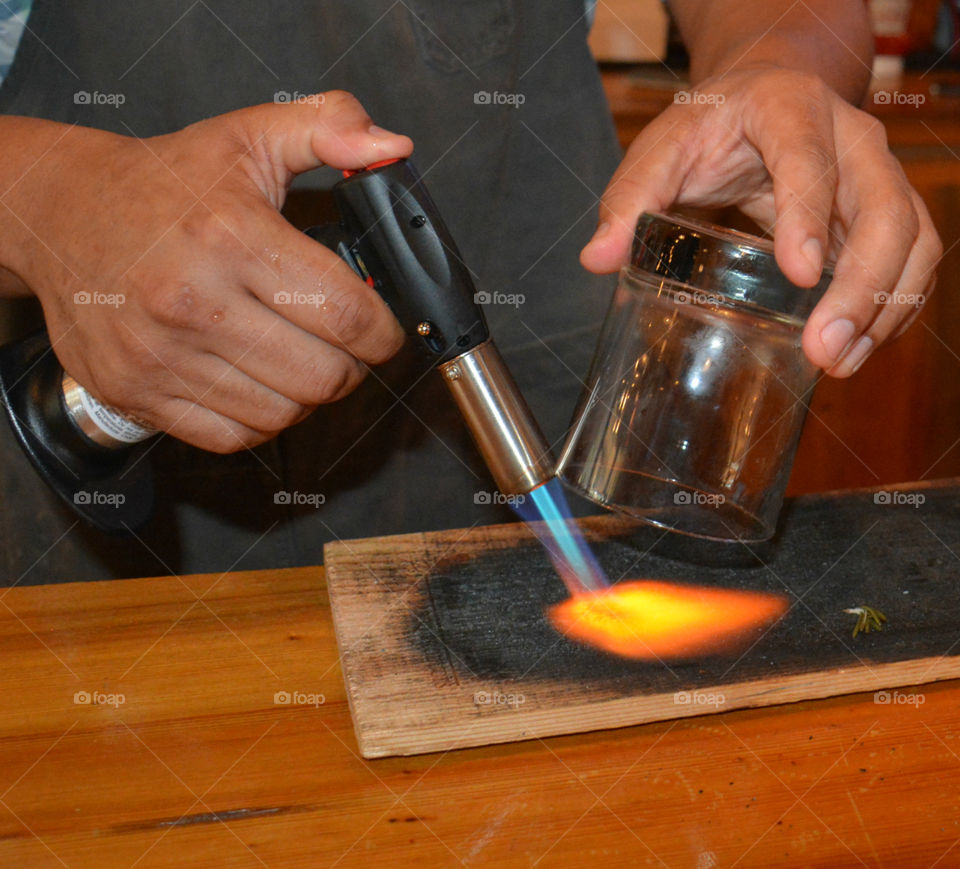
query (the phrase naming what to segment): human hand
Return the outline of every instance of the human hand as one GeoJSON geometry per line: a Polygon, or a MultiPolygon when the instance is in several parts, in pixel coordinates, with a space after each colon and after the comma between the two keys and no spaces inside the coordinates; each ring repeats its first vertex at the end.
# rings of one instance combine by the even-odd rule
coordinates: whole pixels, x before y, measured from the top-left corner
{"type": "MultiPolygon", "coordinates": [[[[40,298],[55,351],[66,370],[101,400],[191,444],[217,452],[230,452],[260,443],[305,417],[318,404],[335,401],[357,387],[369,365],[385,361],[402,346],[403,332],[384,302],[337,256],[290,225],[278,212],[293,176],[326,163],[338,168],[361,168],[376,161],[407,156],[413,148],[410,139],[376,128],[359,103],[347,93],[328,92],[304,103],[255,106],[210,119],[168,135],[142,140],[79,127],[66,130],[7,201],[18,220],[17,262],[8,265],[40,298]]],[[[50,122],[17,119],[41,126],[50,122]]]]}
{"type": "Polygon", "coordinates": [[[582,264],[600,274],[616,270],[628,257],[636,219],[642,211],[664,211],[677,204],[713,207],[734,204],[774,234],[775,256],[785,275],[798,286],[811,287],[818,281],[825,258],[836,259],[832,284],[807,321],[802,343],[809,360],[835,377],[851,375],[877,346],[906,329],[932,291],[942,246],[925,206],[888,149],[882,123],[846,102],[817,77],[763,63],[701,82],[689,103],[672,105],[646,127],[634,141],[603,195],[597,232],[581,254],[582,264]]]}

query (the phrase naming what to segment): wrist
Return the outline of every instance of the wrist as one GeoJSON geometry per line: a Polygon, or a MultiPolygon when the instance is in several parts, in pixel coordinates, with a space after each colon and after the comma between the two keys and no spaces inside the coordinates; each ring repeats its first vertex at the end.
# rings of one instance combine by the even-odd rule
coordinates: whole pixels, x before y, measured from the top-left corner
{"type": "Polygon", "coordinates": [[[800,63],[793,59],[786,59],[782,54],[778,59],[775,52],[771,52],[769,57],[764,56],[766,52],[752,52],[728,62],[722,61],[716,65],[715,71],[707,73],[701,69],[697,75],[691,69],[691,81],[695,86],[705,81],[719,82],[728,77],[770,74],[790,74],[817,79],[845,101],[855,106],[859,106],[865,97],[870,79],[869,69],[858,71],[854,69],[842,74],[834,70],[832,74],[826,75],[813,64],[800,63]]]}
{"type": "Polygon", "coordinates": [[[5,191],[0,206],[0,294],[22,296],[37,291],[44,280],[51,277],[50,266],[54,266],[54,273],[70,272],[63,241],[57,234],[57,212],[76,207],[73,192],[80,181],[77,167],[90,137],[112,135],[82,127],[26,117],[0,116],[0,190],[5,191]]]}
{"type": "Polygon", "coordinates": [[[755,0],[671,0],[671,7],[691,56],[691,78],[694,84],[708,78],[721,77],[733,71],[769,67],[815,76],[848,101],[858,105],[865,93],[871,74],[873,40],[864,3],[839,3],[834,0],[808,0],[784,10],[781,5],[755,0]]]}

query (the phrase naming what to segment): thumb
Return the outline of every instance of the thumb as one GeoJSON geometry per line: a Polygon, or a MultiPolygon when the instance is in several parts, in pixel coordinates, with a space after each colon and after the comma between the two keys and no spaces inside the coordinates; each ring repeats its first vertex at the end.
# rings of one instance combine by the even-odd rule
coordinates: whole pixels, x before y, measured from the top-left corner
{"type": "Polygon", "coordinates": [[[359,101],[346,91],[330,91],[290,101],[290,96],[281,91],[277,98],[279,102],[242,109],[225,116],[242,128],[254,155],[260,157],[285,186],[295,175],[327,164],[340,169],[360,169],[380,161],[405,157],[412,153],[414,143],[406,136],[393,133],[375,126],[359,101]]]}
{"type": "Polygon", "coordinates": [[[685,138],[686,126],[677,122],[668,111],[648,125],[632,143],[606,189],[600,203],[597,228],[594,235],[581,252],[580,263],[590,271],[601,274],[615,271],[628,259],[638,216],[645,211],[664,211],[673,204],[681,188],[688,151],[685,138]]]}

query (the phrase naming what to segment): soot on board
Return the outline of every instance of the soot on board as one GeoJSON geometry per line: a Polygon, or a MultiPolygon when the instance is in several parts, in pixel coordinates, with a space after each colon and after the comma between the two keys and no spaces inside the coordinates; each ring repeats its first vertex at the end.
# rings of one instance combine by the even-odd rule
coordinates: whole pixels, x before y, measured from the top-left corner
{"type": "MultiPolygon", "coordinates": [[[[538,546],[528,545],[509,550],[489,553],[428,577],[424,603],[433,613],[419,613],[412,621],[412,639],[428,659],[452,666],[461,678],[506,679],[555,679],[628,690],[641,682],[662,690],[677,690],[678,680],[691,684],[718,677],[732,663],[726,658],[693,661],[647,662],[628,659],[579,644],[560,635],[549,623],[545,609],[568,598],[566,589],[538,546]]],[[[607,542],[594,548],[608,575],[621,576],[637,558],[636,551],[621,543],[607,542]]],[[[766,588],[761,579],[758,588],[766,588]]]]}
{"type": "Polygon", "coordinates": [[[558,634],[547,621],[546,608],[566,598],[566,590],[539,546],[531,544],[485,553],[467,561],[439,565],[425,580],[426,591],[409,626],[410,641],[435,667],[452,668],[460,679],[561,680],[617,693],[653,693],[854,665],[860,662],[905,660],[943,654],[955,640],[960,609],[955,590],[960,571],[931,531],[949,546],[960,545],[960,516],[955,509],[956,489],[930,492],[921,525],[917,512],[873,504],[872,496],[797,500],[788,510],[775,546],[760,553],[735,546],[708,551],[673,534],[659,541],[647,528],[593,545],[599,561],[611,580],[649,578],[786,594],[792,607],[777,624],[757,632],[755,644],[742,654],[663,663],[630,660],[582,646],[558,634]],[[883,632],[850,637],[853,624],[844,607],[874,605],[890,619],[883,632]]]}

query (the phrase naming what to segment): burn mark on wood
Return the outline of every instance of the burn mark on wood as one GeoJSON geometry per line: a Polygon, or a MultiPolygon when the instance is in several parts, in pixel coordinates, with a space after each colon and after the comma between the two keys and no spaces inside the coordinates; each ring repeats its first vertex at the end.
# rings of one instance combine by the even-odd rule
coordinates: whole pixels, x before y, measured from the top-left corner
{"type": "Polygon", "coordinates": [[[458,685],[459,683],[458,668],[454,662],[450,646],[446,641],[442,633],[443,629],[443,620],[433,595],[433,587],[429,582],[426,586],[426,600],[429,607],[431,618],[431,622],[422,621],[418,622],[418,628],[425,631],[434,629],[438,632],[433,636],[437,648],[441,650],[446,659],[446,671],[458,685]]]}
{"type": "Polygon", "coordinates": [[[786,507],[778,540],[763,547],[712,543],[640,527],[593,544],[599,560],[611,579],[656,578],[786,594],[791,607],[785,618],[768,630],[759,630],[743,657],[718,657],[662,664],[630,661],[574,644],[556,633],[546,620],[545,609],[567,595],[539,545],[527,542],[508,549],[485,552],[469,560],[441,561],[425,580],[427,590],[409,624],[409,641],[430,665],[454,671],[463,682],[474,680],[535,683],[543,679],[577,684],[602,696],[662,693],[849,666],[946,655],[960,636],[960,514],[957,487],[924,489],[926,500],[920,507],[875,502],[872,493],[799,499],[786,507]],[[849,617],[843,609],[866,601],[882,610],[890,619],[883,632],[850,638],[849,617]]]}

